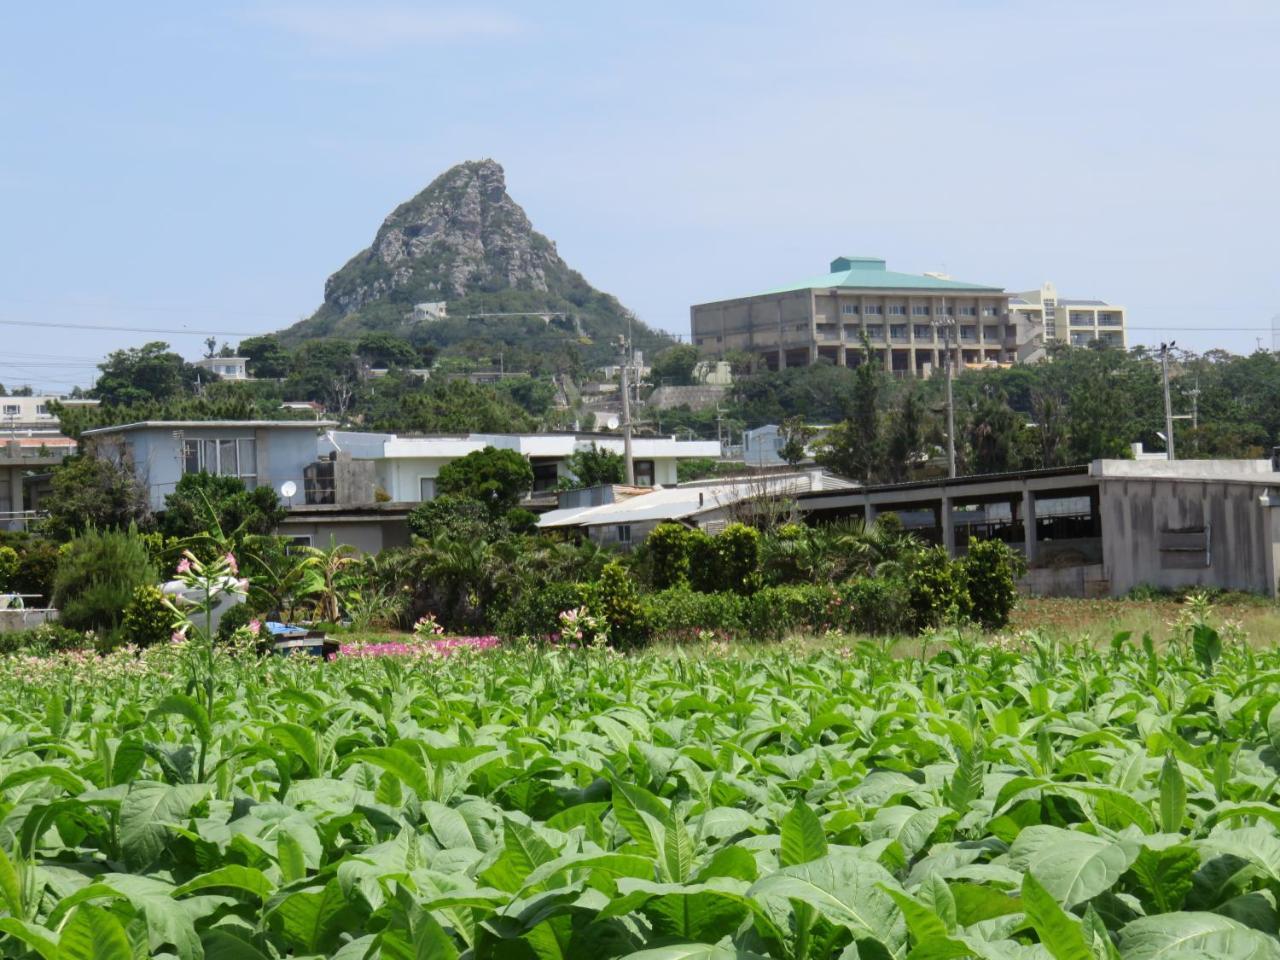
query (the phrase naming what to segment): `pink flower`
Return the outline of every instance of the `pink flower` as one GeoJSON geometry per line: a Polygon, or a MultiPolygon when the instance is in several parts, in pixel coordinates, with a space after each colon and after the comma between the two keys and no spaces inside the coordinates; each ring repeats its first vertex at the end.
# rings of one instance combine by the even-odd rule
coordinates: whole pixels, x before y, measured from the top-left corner
{"type": "Polygon", "coordinates": [[[238,573],[238,567],[236,559],[233,553],[229,552],[225,555],[224,559],[232,573],[234,574],[238,573]]]}
{"type": "Polygon", "coordinates": [[[182,643],[186,641],[186,637],[184,632],[180,630],[175,630],[171,635],[171,643],[178,644],[182,643]]]}
{"type": "Polygon", "coordinates": [[[261,629],[261,625],[260,621],[256,619],[252,619],[248,624],[247,627],[250,633],[255,636],[259,635],[261,629]]]}
{"type": "Polygon", "coordinates": [[[177,575],[183,575],[189,573],[192,567],[190,560],[186,557],[183,557],[179,562],[176,569],[177,575]]]}
{"type": "Polygon", "coordinates": [[[242,578],[237,581],[236,585],[239,592],[247,593],[251,582],[246,578],[242,578]]]}

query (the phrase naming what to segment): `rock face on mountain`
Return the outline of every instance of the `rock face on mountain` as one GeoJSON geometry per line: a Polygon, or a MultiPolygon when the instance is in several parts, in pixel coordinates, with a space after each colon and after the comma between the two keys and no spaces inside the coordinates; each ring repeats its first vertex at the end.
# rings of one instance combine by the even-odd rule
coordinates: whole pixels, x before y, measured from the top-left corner
{"type": "MultiPolygon", "coordinates": [[[[370,330],[397,332],[413,340],[434,342],[443,347],[463,339],[491,337],[508,341],[525,326],[484,314],[542,314],[532,320],[533,328],[552,329],[601,346],[627,327],[629,312],[613,297],[594,289],[558,255],[554,243],[534,229],[523,209],[507,194],[503,168],[493,160],[479,160],[453,166],[412,199],[398,206],[384,221],[371,243],[326,281],[324,304],[310,317],[283,333],[290,340],[321,336],[355,336],[370,330]],[[414,304],[446,301],[449,321],[425,323],[414,319],[414,304]]],[[[633,321],[638,341],[655,336],[633,321]]]]}

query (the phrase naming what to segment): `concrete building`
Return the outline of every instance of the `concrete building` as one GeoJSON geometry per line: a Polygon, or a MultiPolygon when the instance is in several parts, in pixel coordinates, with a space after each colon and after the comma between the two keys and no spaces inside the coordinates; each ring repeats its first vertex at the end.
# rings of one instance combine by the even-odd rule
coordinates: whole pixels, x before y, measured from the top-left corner
{"type": "Polygon", "coordinates": [[[94,455],[129,464],[138,480],[147,491],[152,509],[163,510],[165,497],[173,491],[185,473],[205,472],[238,477],[250,488],[268,484],[279,492],[286,482],[292,482],[298,491],[304,490],[306,468],[317,460],[319,435],[337,424],[332,421],[149,421],[91,429],[82,434],[86,449],[94,455]]]}
{"type": "MultiPolygon", "coordinates": [[[[759,427],[743,431],[742,454],[743,463],[751,467],[782,467],[787,463],[780,454],[786,442],[779,424],[767,424],[759,427]]],[[[811,459],[814,453],[812,445],[819,437],[831,428],[827,425],[815,425],[810,428],[816,432],[806,445],[806,456],[811,459]]]]}
{"type": "Polygon", "coordinates": [[[771,369],[822,362],[852,367],[861,361],[863,335],[871,342],[872,360],[897,376],[928,376],[940,367],[946,344],[944,327],[951,327],[953,359],[958,368],[1014,363],[1017,359],[1017,330],[1008,313],[1009,295],[1000,287],[956,281],[942,274],[915,275],[888,271],[885,260],[873,257],[839,257],[832,261],[827,274],[759,294],[691,306],[692,340],[704,357],[717,358],[734,349],[758,356],[771,369]]]}
{"type": "Polygon", "coordinates": [[[234,357],[207,357],[195,361],[194,365],[217,375],[223,379],[239,381],[250,379],[247,370],[248,358],[234,357]]]}
{"type": "Polygon", "coordinates": [[[54,434],[16,437],[0,437],[0,530],[23,531],[37,517],[41,502],[48,491],[49,472],[61,463],[65,457],[75,452],[76,442],[69,438],[54,434]]]}
{"type": "Polygon", "coordinates": [[[59,434],[60,422],[52,407],[56,403],[69,407],[76,406],[97,406],[101,401],[67,397],[62,395],[35,395],[31,396],[0,396],[0,438],[26,435],[59,434]]]}
{"type": "MultiPolygon", "coordinates": [[[[569,456],[592,445],[621,455],[624,441],[616,435],[572,433],[562,434],[471,434],[463,436],[401,437],[390,434],[355,433],[332,431],[326,435],[322,449],[345,450],[356,459],[375,460],[378,486],[395,502],[419,502],[435,498],[438,472],[446,463],[488,447],[514,450],[529,459],[534,473],[533,495],[550,493],[561,480],[572,476],[567,463],[569,456]]],[[[636,483],[641,486],[672,485],[677,482],[677,465],[680,459],[720,457],[720,445],[715,441],[683,441],[665,437],[636,437],[632,443],[636,483]]]]}
{"type": "Polygon", "coordinates": [[[870,520],[891,511],[919,538],[944,545],[953,556],[964,552],[971,539],[1001,539],[1024,553],[1030,567],[1022,589],[1035,595],[1122,596],[1141,584],[1163,589],[1206,587],[1254,592],[1276,597],[1280,570],[1280,463],[1263,460],[1101,460],[1085,465],[1001,475],[967,477],[868,487],[851,492],[801,494],[795,507],[811,523],[852,516],[870,520]]]}
{"type": "Polygon", "coordinates": [[[1012,294],[1008,305],[1018,327],[1020,343],[1038,344],[1039,350],[1022,359],[1034,360],[1043,355],[1043,348],[1052,343],[1068,343],[1074,346],[1086,346],[1095,341],[1124,349],[1127,345],[1125,308],[1102,300],[1060,297],[1053,283],[1045,282],[1040,289],[1012,294]]]}

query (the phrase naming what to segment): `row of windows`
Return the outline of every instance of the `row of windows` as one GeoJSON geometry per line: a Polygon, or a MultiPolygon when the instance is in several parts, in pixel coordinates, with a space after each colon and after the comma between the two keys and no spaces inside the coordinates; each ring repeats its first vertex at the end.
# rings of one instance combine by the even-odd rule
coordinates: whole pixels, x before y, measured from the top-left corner
{"type": "MultiPolygon", "coordinates": [[[[841,305],[841,314],[846,315],[858,315],[877,316],[885,314],[892,316],[906,316],[906,306],[899,304],[892,304],[885,306],[872,304],[862,305],[846,303],[841,305]]],[[[962,306],[958,308],[947,306],[911,305],[911,316],[958,316],[974,317],[978,316],[978,308],[974,306],[962,306]]],[[[994,317],[1002,315],[998,307],[983,307],[980,314],[985,317],[994,317]]]]}
{"type": "MultiPolygon", "coordinates": [[[[3,415],[13,417],[21,415],[21,406],[18,404],[3,404],[3,415]]],[[[49,412],[47,404],[41,404],[36,406],[36,416],[47,416],[49,412]]]]}
{"type": "Polygon", "coordinates": [[[184,440],[182,450],[183,473],[205,472],[218,475],[237,477],[245,481],[257,481],[256,441],[251,438],[228,439],[184,440]]]}

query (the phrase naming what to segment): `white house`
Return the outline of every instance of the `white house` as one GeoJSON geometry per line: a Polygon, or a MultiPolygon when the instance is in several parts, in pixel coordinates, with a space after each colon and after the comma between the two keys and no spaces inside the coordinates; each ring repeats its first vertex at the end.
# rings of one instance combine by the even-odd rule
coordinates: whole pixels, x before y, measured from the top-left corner
{"type": "MultiPolygon", "coordinates": [[[[593,446],[622,455],[623,438],[604,434],[472,434],[455,436],[401,437],[395,435],[329,431],[322,443],[322,449],[347,452],[355,459],[377,460],[377,482],[394,503],[434,499],[436,479],[443,465],[486,447],[514,450],[529,459],[534,473],[533,494],[552,491],[561,480],[572,477],[566,461],[576,452],[593,446]]],[[[632,443],[636,486],[673,486],[677,481],[677,465],[680,459],[720,457],[720,447],[717,441],[684,441],[669,437],[636,437],[632,443]]]]}
{"type": "Polygon", "coordinates": [[[209,357],[197,360],[194,365],[215,374],[226,380],[245,380],[249,379],[247,368],[248,359],[243,357],[209,357]]]}

